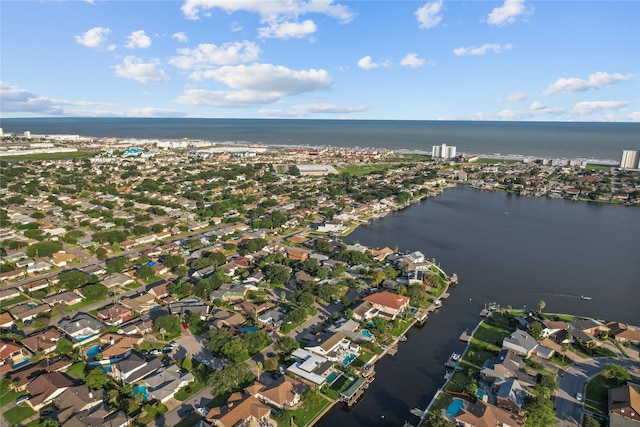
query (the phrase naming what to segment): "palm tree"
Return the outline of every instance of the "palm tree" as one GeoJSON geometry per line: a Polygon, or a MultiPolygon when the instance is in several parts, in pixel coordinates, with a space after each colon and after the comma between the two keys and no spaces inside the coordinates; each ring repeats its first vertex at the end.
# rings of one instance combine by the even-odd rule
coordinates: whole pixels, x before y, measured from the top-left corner
{"type": "Polygon", "coordinates": [[[546,306],[546,304],[544,300],[540,300],[538,304],[540,314],[541,314],[543,310],[546,306]]]}

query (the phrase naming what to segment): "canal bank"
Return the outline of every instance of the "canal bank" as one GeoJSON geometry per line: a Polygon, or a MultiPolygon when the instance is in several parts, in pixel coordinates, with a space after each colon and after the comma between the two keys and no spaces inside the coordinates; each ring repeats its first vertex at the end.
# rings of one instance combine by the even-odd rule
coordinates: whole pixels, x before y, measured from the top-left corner
{"type": "Polygon", "coordinates": [[[452,352],[462,352],[465,346],[458,339],[462,331],[474,329],[478,322],[478,314],[489,301],[531,309],[542,299],[546,301],[546,310],[602,318],[616,318],[623,322],[638,323],[635,284],[640,273],[640,258],[637,252],[637,242],[640,238],[636,210],[614,205],[600,206],[566,201],[510,196],[504,193],[490,193],[463,187],[449,189],[440,195],[359,228],[344,240],[374,247],[398,246],[404,250],[420,250],[429,257],[434,256],[443,270],[458,273],[461,283],[441,309],[431,314],[423,327],[415,326],[407,334],[408,342],[400,343],[397,355],[380,360],[376,365],[376,379],[358,404],[350,409],[337,405],[315,425],[322,426],[400,426],[406,421],[416,424],[420,419],[409,414],[412,408],[424,408],[444,383],[442,364],[452,352]],[[592,301],[581,300],[579,295],[591,295],[592,301]]]}

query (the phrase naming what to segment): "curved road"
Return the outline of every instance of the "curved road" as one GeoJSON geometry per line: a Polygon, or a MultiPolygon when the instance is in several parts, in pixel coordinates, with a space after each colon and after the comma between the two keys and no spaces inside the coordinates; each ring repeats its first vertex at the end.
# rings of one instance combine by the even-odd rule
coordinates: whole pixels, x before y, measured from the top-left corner
{"type": "Polygon", "coordinates": [[[631,359],[607,357],[605,358],[590,359],[584,362],[575,363],[567,367],[564,371],[560,371],[559,386],[555,400],[556,418],[560,421],[555,427],[576,427],[582,425],[583,407],[583,402],[577,401],[576,397],[577,393],[582,393],[586,398],[586,386],[589,380],[600,373],[607,364],[614,364],[623,366],[632,376],[640,378],[640,362],[631,359]]]}

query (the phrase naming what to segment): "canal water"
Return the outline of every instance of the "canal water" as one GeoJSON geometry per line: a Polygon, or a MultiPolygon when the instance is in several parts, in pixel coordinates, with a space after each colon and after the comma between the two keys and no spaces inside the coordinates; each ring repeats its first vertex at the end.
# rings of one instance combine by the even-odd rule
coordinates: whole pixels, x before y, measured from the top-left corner
{"type": "Polygon", "coordinates": [[[415,425],[419,419],[409,413],[413,407],[424,408],[444,381],[444,363],[453,351],[461,351],[465,345],[457,339],[463,331],[473,329],[480,319],[479,313],[487,302],[496,302],[504,306],[537,308],[540,300],[546,301],[545,312],[562,312],[636,324],[640,324],[640,307],[637,302],[640,280],[640,208],[615,205],[602,205],[553,199],[522,197],[499,192],[476,190],[466,186],[457,186],[440,195],[359,228],[345,240],[349,243],[356,241],[372,247],[398,246],[400,250],[420,250],[429,258],[433,258],[447,273],[458,273],[460,285],[451,289],[451,295],[442,308],[430,316],[424,327],[410,329],[407,342],[400,343],[397,356],[386,356],[376,364],[376,378],[361,400],[350,411],[340,404],[331,409],[316,425],[324,427],[347,426],[401,426],[405,420],[415,425]],[[592,300],[583,300],[579,296],[591,296],[592,300]]]}

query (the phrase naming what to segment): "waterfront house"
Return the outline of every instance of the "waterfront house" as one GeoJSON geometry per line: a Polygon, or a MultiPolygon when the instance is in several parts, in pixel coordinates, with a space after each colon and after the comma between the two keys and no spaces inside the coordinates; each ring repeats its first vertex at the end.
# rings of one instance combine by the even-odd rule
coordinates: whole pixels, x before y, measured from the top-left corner
{"type": "Polygon", "coordinates": [[[617,322],[610,322],[606,325],[609,329],[609,335],[617,341],[622,343],[629,342],[636,345],[640,344],[640,328],[633,326],[628,326],[624,324],[617,322]]]}
{"type": "Polygon", "coordinates": [[[627,383],[626,385],[608,390],[608,403],[609,427],[623,427],[640,425],[640,385],[632,383],[627,383]]]}
{"type": "Polygon", "coordinates": [[[377,310],[376,315],[393,320],[407,309],[409,305],[410,298],[405,296],[386,291],[369,294],[362,299],[373,305],[373,309],[377,310]]]}
{"type": "Polygon", "coordinates": [[[326,334],[322,337],[317,338],[317,343],[306,345],[305,349],[310,352],[326,358],[335,362],[342,360],[345,356],[347,352],[356,353],[360,350],[357,344],[353,343],[346,338],[345,335],[340,332],[326,334]]]}
{"type": "Polygon", "coordinates": [[[34,411],[38,411],[45,406],[52,402],[54,398],[62,394],[67,389],[73,385],[73,381],[63,374],[59,372],[53,372],[51,373],[45,373],[39,376],[27,385],[26,390],[30,397],[27,401],[28,404],[34,411]]]}
{"type": "Polygon", "coordinates": [[[537,341],[526,332],[521,330],[517,330],[512,333],[512,335],[503,339],[502,348],[509,350],[520,356],[527,358],[531,356],[539,345],[537,341]]]}
{"type": "Polygon", "coordinates": [[[326,358],[310,352],[304,349],[298,348],[291,355],[295,362],[287,368],[287,373],[293,374],[307,384],[313,386],[319,387],[327,381],[327,377],[334,371],[333,362],[326,358]]]}
{"type": "Polygon", "coordinates": [[[465,408],[460,409],[453,417],[457,426],[464,427],[523,427],[525,424],[525,418],[478,399],[475,403],[469,405],[465,408]]]}
{"type": "Polygon", "coordinates": [[[285,375],[280,377],[268,386],[259,383],[255,383],[244,390],[268,405],[284,410],[297,408],[301,402],[301,393],[308,388],[304,383],[285,375]]]}
{"type": "Polygon", "coordinates": [[[516,414],[520,416],[524,416],[523,406],[525,401],[529,394],[518,380],[513,378],[500,378],[493,383],[492,390],[496,397],[496,406],[500,408],[516,414]]]}
{"type": "Polygon", "coordinates": [[[227,404],[221,407],[215,407],[210,410],[205,419],[216,427],[233,427],[243,425],[253,426],[262,425],[267,425],[267,421],[271,412],[271,408],[260,401],[252,395],[235,392],[227,399],[227,404]]]}

